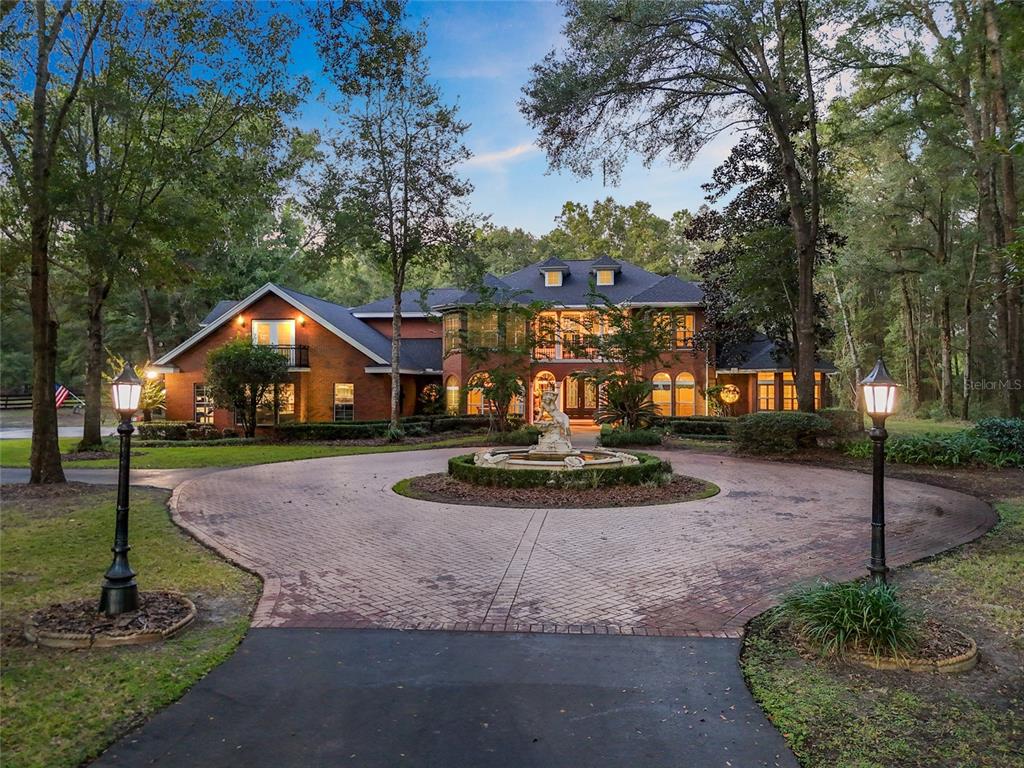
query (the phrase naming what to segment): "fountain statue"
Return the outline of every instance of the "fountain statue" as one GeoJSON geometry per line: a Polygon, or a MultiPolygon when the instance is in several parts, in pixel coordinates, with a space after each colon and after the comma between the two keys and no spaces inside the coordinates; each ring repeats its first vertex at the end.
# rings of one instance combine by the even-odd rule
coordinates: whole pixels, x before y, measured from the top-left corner
{"type": "Polygon", "coordinates": [[[569,418],[558,406],[558,392],[553,390],[549,390],[542,393],[541,402],[543,411],[549,418],[536,421],[534,425],[540,433],[537,445],[529,453],[564,457],[578,453],[572,447],[570,438],[571,432],[569,418]]]}

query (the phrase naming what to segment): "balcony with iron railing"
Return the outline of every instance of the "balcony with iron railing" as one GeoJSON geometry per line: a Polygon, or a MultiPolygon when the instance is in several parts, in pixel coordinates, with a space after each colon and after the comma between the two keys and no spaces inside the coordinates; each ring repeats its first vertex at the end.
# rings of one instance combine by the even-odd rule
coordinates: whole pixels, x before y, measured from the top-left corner
{"type": "Polygon", "coordinates": [[[308,345],[259,345],[266,346],[284,356],[287,359],[289,368],[309,368],[309,349],[308,345]]]}

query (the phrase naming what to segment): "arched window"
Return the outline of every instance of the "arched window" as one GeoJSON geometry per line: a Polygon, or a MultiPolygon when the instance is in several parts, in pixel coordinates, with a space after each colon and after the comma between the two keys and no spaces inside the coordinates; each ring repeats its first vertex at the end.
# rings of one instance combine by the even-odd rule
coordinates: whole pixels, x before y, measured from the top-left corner
{"type": "MultiPolygon", "coordinates": [[[[560,396],[560,389],[553,373],[546,371],[542,371],[535,374],[533,385],[533,418],[538,419],[543,418],[543,409],[541,403],[541,397],[544,392],[549,390],[558,391],[560,396]]],[[[559,406],[561,406],[561,397],[559,397],[559,406]]]]}
{"type": "Polygon", "coordinates": [[[460,386],[458,376],[451,375],[446,379],[445,388],[445,409],[448,414],[455,415],[459,414],[460,398],[460,386]]]}
{"type": "Polygon", "coordinates": [[[652,381],[653,386],[652,397],[653,402],[659,415],[668,415],[671,413],[672,377],[667,373],[661,372],[654,375],[652,381]]]}
{"type": "Polygon", "coordinates": [[[674,416],[691,416],[695,415],[695,405],[696,397],[694,375],[684,372],[677,375],[675,381],[675,397],[674,416]]]}
{"type": "MultiPolygon", "coordinates": [[[[523,395],[516,395],[512,397],[509,407],[509,415],[525,418],[525,395],[526,391],[524,386],[522,390],[523,395]]],[[[518,381],[520,386],[523,386],[521,377],[518,381]]]]}
{"type": "Polygon", "coordinates": [[[483,388],[488,382],[488,377],[486,373],[477,373],[470,377],[467,387],[467,414],[472,415],[485,415],[488,409],[489,404],[484,397],[483,388]]]}

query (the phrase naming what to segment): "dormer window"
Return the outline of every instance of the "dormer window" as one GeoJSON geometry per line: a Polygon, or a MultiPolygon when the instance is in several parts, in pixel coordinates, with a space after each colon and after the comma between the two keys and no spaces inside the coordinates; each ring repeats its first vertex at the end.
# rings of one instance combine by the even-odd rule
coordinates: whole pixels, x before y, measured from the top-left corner
{"type": "Polygon", "coordinates": [[[544,271],[545,287],[560,287],[563,283],[563,273],[558,270],[544,271]]]}
{"type": "Polygon", "coordinates": [[[596,269],[596,286],[607,286],[614,285],[614,281],[615,271],[612,269],[602,269],[596,269]]]}

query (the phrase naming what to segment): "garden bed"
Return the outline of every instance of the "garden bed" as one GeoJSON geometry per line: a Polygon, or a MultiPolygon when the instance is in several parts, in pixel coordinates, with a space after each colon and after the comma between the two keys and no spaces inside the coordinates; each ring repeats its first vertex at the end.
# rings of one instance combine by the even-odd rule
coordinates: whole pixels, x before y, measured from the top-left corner
{"type": "Polygon", "coordinates": [[[679,503],[710,497],[718,492],[718,486],[703,480],[674,474],[669,482],[663,485],[645,484],[590,488],[510,487],[487,487],[461,481],[443,473],[436,473],[401,481],[393,488],[398,494],[421,500],[464,505],[523,508],[601,508],[679,503]]]}

